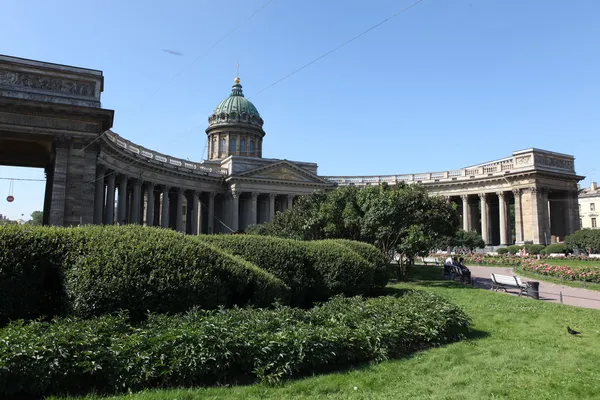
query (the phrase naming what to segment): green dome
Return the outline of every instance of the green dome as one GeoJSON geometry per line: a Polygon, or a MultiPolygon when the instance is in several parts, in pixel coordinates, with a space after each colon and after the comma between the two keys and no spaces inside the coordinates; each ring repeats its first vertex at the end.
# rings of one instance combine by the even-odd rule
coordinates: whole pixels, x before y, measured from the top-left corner
{"type": "Polygon", "coordinates": [[[244,96],[242,90],[242,86],[239,82],[239,78],[236,78],[235,83],[232,87],[232,90],[230,96],[219,103],[212,114],[209,118],[209,125],[227,124],[236,123],[245,123],[262,127],[263,121],[255,106],[248,100],[244,96]]]}

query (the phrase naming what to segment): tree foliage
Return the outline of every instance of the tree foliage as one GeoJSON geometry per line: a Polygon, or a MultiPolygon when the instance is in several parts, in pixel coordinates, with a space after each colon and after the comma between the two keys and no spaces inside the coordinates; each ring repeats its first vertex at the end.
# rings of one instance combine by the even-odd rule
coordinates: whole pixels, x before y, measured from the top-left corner
{"type": "Polygon", "coordinates": [[[41,211],[35,211],[31,213],[31,219],[27,222],[28,224],[37,226],[42,225],[43,221],[43,212],[41,211]]]}
{"type": "Polygon", "coordinates": [[[573,233],[565,238],[565,243],[570,250],[574,250],[582,252],[586,254],[595,253],[600,253],[600,230],[587,229],[583,229],[573,233]]]}
{"type": "Polygon", "coordinates": [[[249,232],[305,240],[315,240],[333,238],[350,239],[374,244],[384,253],[388,262],[398,253],[410,262],[415,256],[424,255],[443,237],[449,237],[454,235],[458,226],[458,220],[454,205],[445,201],[442,197],[428,196],[422,186],[401,184],[392,186],[383,184],[378,186],[370,186],[359,188],[353,186],[341,187],[329,192],[318,192],[301,198],[293,208],[283,213],[278,213],[272,222],[250,228],[249,232]]]}

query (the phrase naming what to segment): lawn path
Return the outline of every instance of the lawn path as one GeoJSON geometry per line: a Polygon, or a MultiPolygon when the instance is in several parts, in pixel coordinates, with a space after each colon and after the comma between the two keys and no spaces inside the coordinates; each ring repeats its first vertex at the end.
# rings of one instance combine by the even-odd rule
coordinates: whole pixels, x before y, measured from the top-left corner
{"type": "MultiPolygon", "coordinates": [[[[576,288],[521,276],[522,281],[536,281],[540,282],[539,291],[540,289],[540,300],[552,302],[560,303],[560,294],[562,291],[563,297],[563,304],[587,308],[600,309],[600,292],[581,288],[576,288]]],[[[512,268],[508,267],[485,267],[469,266],[474,280],[474,286],[487,289],[491,288],[491,279],[490,274],[493,273],[505,275],[516,275],[512,268]]],[[[518,290],[514,289],[509,289],[508,293],[514,295],[518,295],[518,290]]]]}

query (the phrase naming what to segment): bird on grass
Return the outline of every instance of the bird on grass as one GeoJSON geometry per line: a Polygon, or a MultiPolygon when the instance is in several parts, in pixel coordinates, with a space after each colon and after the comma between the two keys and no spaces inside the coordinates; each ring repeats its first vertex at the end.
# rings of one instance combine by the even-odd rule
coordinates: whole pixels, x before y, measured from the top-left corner
{"type": "Polygon", "coordinates": [[[567,332],[572,335],[578,335],[582,333],[580,332],[579,332],[570,328],[571,327],[567,327],[567,332]]]}

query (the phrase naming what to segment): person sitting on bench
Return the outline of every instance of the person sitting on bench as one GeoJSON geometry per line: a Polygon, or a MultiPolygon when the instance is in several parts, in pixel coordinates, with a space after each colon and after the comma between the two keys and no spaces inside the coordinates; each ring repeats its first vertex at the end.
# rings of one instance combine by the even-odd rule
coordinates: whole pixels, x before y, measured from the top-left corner
{"type": "Polygon", "coordinates": [[[468,281],[466,282],[470,284],[472,283],[471,271],[464,265],[464,258],[461,257],[458,263],[458,267],[460,268],[464,278],[468,281]]]}
{"type": "Polygon", "coordinates": [[[444,261],[444,274],[450,274],[452,270],[453,264],[454,266],[453,260],[451,256],[447,256],[449,257],[444,261]]]}

